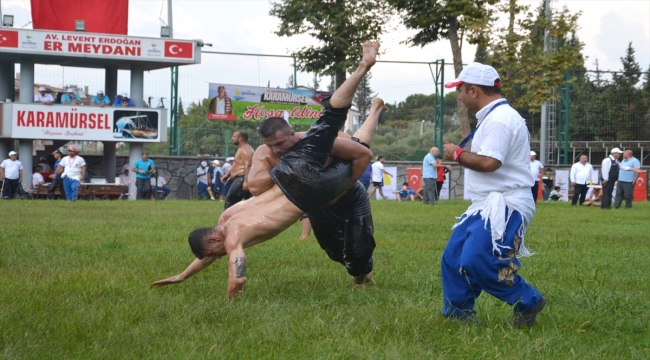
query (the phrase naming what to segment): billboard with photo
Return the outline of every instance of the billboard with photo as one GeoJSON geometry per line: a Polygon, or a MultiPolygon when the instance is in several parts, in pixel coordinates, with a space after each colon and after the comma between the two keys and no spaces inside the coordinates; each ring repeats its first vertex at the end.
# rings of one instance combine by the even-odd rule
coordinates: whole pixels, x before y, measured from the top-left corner
{"type": "Polygon", "coordinates": [[[331,95],[331,93],[312,90],[271,88],[224,84],[210,83],[208,96],[210,99],[207,117],[210,120],[237,121],[241,120],[258,121],[271,117],[279,117],[288,118],[289,124],[311,124],[319,117],[322,109],[321,101],[331,95]]]}

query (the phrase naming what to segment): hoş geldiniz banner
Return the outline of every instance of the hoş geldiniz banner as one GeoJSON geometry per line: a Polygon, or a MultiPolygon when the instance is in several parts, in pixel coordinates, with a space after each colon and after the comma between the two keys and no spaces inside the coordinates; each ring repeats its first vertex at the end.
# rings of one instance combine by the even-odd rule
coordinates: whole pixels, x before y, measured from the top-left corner
{"type": "Polygon", "coordinates": [[[331,93],[312,90],[270,88],[209,83],[209,96],[210,100],[207,118],[213,120],[240,121],[238,120],[259,121],[271,117],[280,117],[285,118],[288,114],[288,121],[292,124],[311,124],[319,117],[322,109],[321,101],[331,95],[331,93]]]}

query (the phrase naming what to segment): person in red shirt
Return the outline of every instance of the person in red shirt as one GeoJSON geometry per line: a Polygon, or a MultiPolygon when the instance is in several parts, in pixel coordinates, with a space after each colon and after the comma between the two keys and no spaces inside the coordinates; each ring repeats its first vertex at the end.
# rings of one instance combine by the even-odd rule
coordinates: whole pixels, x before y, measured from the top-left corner
{"type": "Polygon", "coordinates": [[[436,191],[437,200],[441,199],[440,198],[440,192],[446,178],[445,174],[451,172],[452,168],[451,165],[445,165],[443,163],[442,157],[438,156],[436,159],[437,164],[440,165],[444,165],[443,167],[437,167],[436,191]]]}

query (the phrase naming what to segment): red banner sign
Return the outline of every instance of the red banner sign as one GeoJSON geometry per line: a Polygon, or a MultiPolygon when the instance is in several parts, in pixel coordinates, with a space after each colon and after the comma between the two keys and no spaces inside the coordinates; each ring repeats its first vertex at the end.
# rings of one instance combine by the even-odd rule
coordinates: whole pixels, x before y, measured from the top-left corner
{"type": "Polygon", "coordinates": [[[422,169],[420,168],[407,168],[407,175],[409,187],[410,187],[416,191],[420,188],[422,187],[422,169]]]}
{"type": "Polygon", "coordinates": [[[636,202],[647,202],[647,172],[642,172],[644,173],[640,173],[635,184],[633,192],[633,200],[636,202]]]}

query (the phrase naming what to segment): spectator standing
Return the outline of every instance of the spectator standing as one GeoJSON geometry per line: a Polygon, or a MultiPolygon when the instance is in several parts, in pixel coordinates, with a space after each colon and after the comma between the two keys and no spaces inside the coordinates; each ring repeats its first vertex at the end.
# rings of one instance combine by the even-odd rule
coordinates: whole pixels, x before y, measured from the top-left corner
{"type": "Polygon", "coordinates": [[[224,210],[243,200],[248,199],[253,195],[247,190],[245,190],[245,175],[251,167],[254,150],[248,142],[248,133],[242,130],[236,130],[231,137],[231,142],[238,147],[231,169],[222,177],[221,182],[228,182],[229,190],[224,205],[224,210]]]}
{"type": "Polygon", "coordinates": [[[545,201],[548,200],[549,195],[552,190],[554,187],[554,173],[553,169],[549,168],[545,168],[543,177],[542,178],[542,183],[544,187],[543,190],[543,198],[545,201]]]}
{"type": "Polygon", "coordinates": [[[574,188],[574,194],[572,198],[572,205],[576,205],[579,198],[579,204],[581,205],[585,202],[588,189],[588,186],[593,183],[592,175],[593,169],[592,165],[588,161],[588,156],[584,154],[580,156],[579,161],[572,166],[570,172],[570,178],[571,184],[574,188]]]}
{"type": "Polygon", "coordinates": [[[81,105],[82,103],[81,99],[76,93],[75,95],[75,90],[72,88],[67,88],[67,93],[62,95],[61,100],[61,104],[68,105],[81,105]]]}
{"type": "Polygon", "coordinates": [[[58,150],[54,152],[55,161],[54,165],[55,173],[54,173],[48,177],[52,180],[48,188],[47,197],[48,200],[52,199],[52,198],[57,187],[59,188],[62,196],[65,197],[65,192],[61,178],[61,174],[56,172],[63,157],[63,154],[58,150]]]}
{"type": "Polygon", "coordinates": [[[148,159],[148,152],[143,152],[140,159],[135,162],[132,167],[132,171],[136,173],[136,184],[137,190],[136,195],[136,199],[140,200],[142,199],[146,199],[149,197],[151,189],[151,180],[152,175],[155,171],[155,165],[152,159],[148,159]]]}
{"type": "Polygon", "coordinates": [[[113,103],[113,106],[120,107],[135,107],[135,105],[132,100],[128,97],[128,93],[124,92],[123,92],[118,96],[116,97],[113,103]]]}
{"type": "Polygon", "coordinates": [[[219,160],[213,160],[212,165],[212,186],[213,194],[219,201],[223,200],[223,183],[221,182],[221,178],[224,174],[219,160]]]}
{"type": "Polygon", "coordinates": [[[610,209],[611,207],[612,196],[615,183],[618,179],[620,162],[619,161],[620,154],[624,153],[618,148],[613,148],[610,153],[610,155],[603,160],[601,164],[601,174],[603,190],[603,197],[601,203],[601,209],[610,209]]]}
{"type": "Polygon", "coordinates": [[[5,159],[0,165],[0,175],[2,175],[3,183],[3,199],[13,199],[18,189],[19,184],[22,183],[23,177],[23,166],[20,160],[17,160],[17,153],[14,151],[9,151],[9,159],[5,159]]]}
{"type": "Polygon", "coordinates": [[[424,157],[422,165],[422,176],[424,183],[424,187],[423,204],[428,204],[435,205],[435,201],[437,197],[436,192],[437,167],[438,168],[436,157],[439,155],[439,149],[436,147],[432,147],[429,153],[424,157]]]}
{"type": "MultiPolygon", "coordinates": [[[[232,165],[234,162],[234,157],[226,157],[225,162],[222,167],[222,179],[219,180],[222,180],[224,175],[230,172],[232,165]]],[[[226,182],[222,181],[223,185],[223,195],[225,199],[228,195],[230,187],[228,183],[229,182],[226,182]]]]}
{"type": "Polygon", "coordinates": [[[109,97],[105,96],[103,90],[97,90],[97,95],[92,97],[90,101],[90,105],[93,106],[97,106],[101,107],[110,106],[111,104],[109,97]]]}
{"type": "Polygon", "coordinates": [[[46,88],[41,86],[40,88],[39,86],[39,93],[35,94],[34,97],[34,103],[40,103],[46,105],[51,105],[55,103],[55,99],[54,98],[51,94],[47,93],[46,92],[46,88]]]}
{"type": "Polygon", "coordinates": [[[539,189],[539,181],[542,176],[542,170],[544,166],[540,161],[536,160],[536,154],[534,151],[530,151],[530,172],[535,182],[531,189],[533,197],[534,202],[538,201],[537,200],[539,189]]]}
{"type": "Polygon", "coordinates": [[[391,177],[393,176],[385,170],[383,164],[384,160],[384,156],[378,155],[376,162],[372,164],[371,178],[373,187],[369,194],[369,198],[370,200],[378,188],[381,197],[385,200],[387,200],[383,192],[383,178],[385,173],[391,177]]]}
{"type": "Polygon", "coordinates": [[[43,171],[42,167],[39,165],[34,168],[34,170],[32,176],[32,186],[34,190],[38,190],[39,186],[45,183],[44,179],[41,173],[43,171]]]}
{"type": "Polygon", "coordinates": [[[436,160],[438,167],[437,167],[436,190],[436,199],[440,200],[440,193],[446,179],[446,173],[450,173],[452,169],[451,165],[445,165],[441,156],[437,156],[436,160]]]}
{"type": "MultiPolygon", "coordinates": [[[[200,200],[208,197],[208,191],[210,183],[209,169],[207,161],[201,161],[200,165],[196,171],[197,179],[198,197],[200,200]]],[[[210,200],[215,200],[213,196],[210,200]]]]}
{"type": "Polygon", "coordinates": [[[614,206],[617,210],[620,207],[624,197],[625,199],[625,209],[631,209],[632,207],[634,186],[639,175],[638,169],[640,169],[641,165],[639,160],[633,156],[632,150],[624,150],[623,156],[624,160],[621,162],[619,171],[617,189],[614,206]],[[630,170],[623,170],[627,168],[630,170]]]}
{"type": "Polygon", "coordinates": [[[80,181],[85,178],[87,166],[84,159],[77,155],[77,151],[75,147],[69,147],[67,151],[69,155],[62,158],[57,168],[56,173],[61,175],[63,179],[63,185],[65,194],[68,201],[73,202],[77,200],[77,193],[80,181]]]}
{"type": "Polygon", "coordinates": [[[365,187],[366,191],[367,191],[370,185],[371,181],[372,165],[368,164],[367,168],[359,179],[358,181],[365,187]]]}
{"type": "Polygon", "coordinates": [[[167,199],[168,196],[171,191],[171,189],[166,186],[167,182],[164,177],[160,176],[154,177],[153,175],[151,178],[151,185],[155,194],[159,190],[163,191],[163,196],[162,194],[161,200],[167,199]]]}
{"type": "Polygon", "coordinates": [[[536,317],[546,304],[546,299],[517,273],[522,266],[517,257],[530,255],[525,246],[525,233],[536,212],[535,204],[532,200],[530,189],[533,183],[529,166],[530,143],[528,130],[524,119],[507,102],[501,95],[501,83],[498,73],[490,66],[472,62],[463,69],[456,80],[444,86],[448,88],[456,87],[459,99],[470,112],[475,112],[478,121],[475,129],[460,145],[446,144],[444,148],[445,158],[453,160],[468,169],[465,182],[472,194],[472,204],[459,219],[443,252],[441,264],[441,279],[444,303],[442,313],[446,317],[472,321],[475,313],[474,303],[483,290],[512,306],[514,327],[533,326],[536,321],[536,317]],[[471,140],[471,148],[468,152],[463,149],[471,140]]]}

